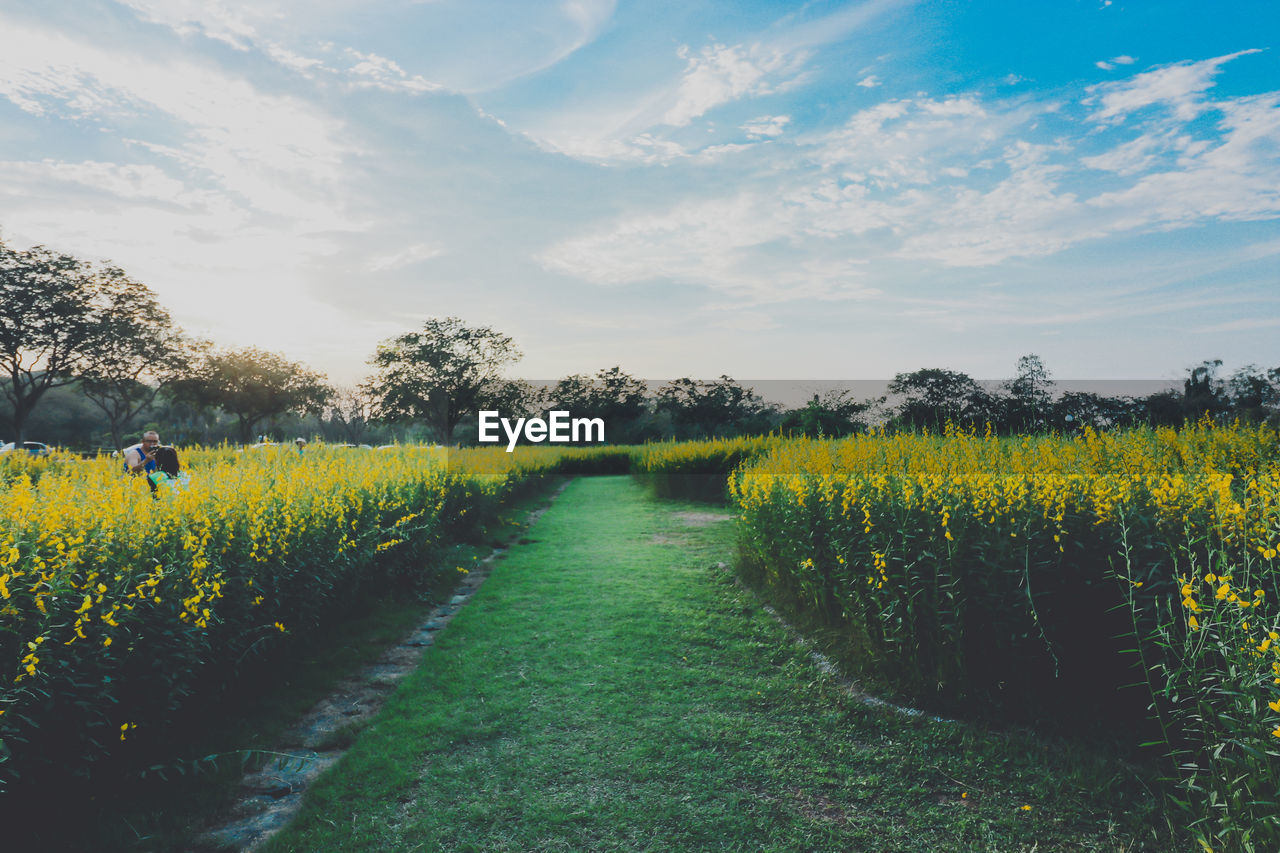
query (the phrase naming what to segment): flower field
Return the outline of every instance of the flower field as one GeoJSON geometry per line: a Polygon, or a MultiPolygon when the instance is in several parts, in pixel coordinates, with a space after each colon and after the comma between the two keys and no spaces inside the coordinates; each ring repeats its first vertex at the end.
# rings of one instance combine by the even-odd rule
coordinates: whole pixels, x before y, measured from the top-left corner
{"type": "Polygon", "coordinates": [[[1276,849],[1280,836],[1276,762],[1280,760],[1280,637],[1277,625],[1277,552],[1280,548],[1280,441],[1269,427],[1201,427],[1007,439],[969,434],[862,436],[836,441],[779,440],[736,470],[728,486],[740,518],[741,566],[775,597],[840,633],[865,672],[904,695],[943,710],[963,706],[1083,732],[1100,728],[1140,731],[1152,705],[1158,713],[1152,725],[1182,789],[1176,796],[1191,809],[1194,831],[1214,849],[1276,849]]]}
{"type": "Polygon", "coordinates": [[[333,449],[191,452],[189,486],[153,498],[144,481],[120,476],[116,462],[16,458],[0,472],[0,787],[53,768],[90,770],[96,760],[123,753],[148,729],[161,728],[194,696],[214,695],[244,661],[323,628],[352,596],[374,589],[428,587],[457,569],[438,558],[444,545],[478,535],[504,502],[546,473],[637,473],[663,495],[727,498],[738,516],[739,570],[774,600],[836,635],[863,676],[897,695],[938,710],[1153,742],[1167,763],[1175,803],[1186,808],[1192,831],[1211,849],[1280,850],[1280,632],[1276,562],[1280,557],[1280,436],[1268,427],[1199,425],[1182,428],[1006,438],[971,433],[866,435],[837,440],[746,438],[621,448],[442,451],[411,447],[375,452],[333,449]]]}
{"type": "Polygon", "coordinates": [[[230,680],[241,661],[317,629],[350,597],[377,585],[421,586],[454,569],[431,559],[441,544],[467,537],[492,518],[497,506],[535,474],[550,470],[565,454],[552,452],[444,451],[417,448],[372,452],[319,448],[301,457],[291,449],[250,452],[207,450],[186,454],[190,485],[153,498],[143,479],[121,477],[116,460],[15,459],[0,479],[0,787],[49,769],[87,768],[110,753],[125,751],[142,728],[163,726],[190,696],[230,680]]]}

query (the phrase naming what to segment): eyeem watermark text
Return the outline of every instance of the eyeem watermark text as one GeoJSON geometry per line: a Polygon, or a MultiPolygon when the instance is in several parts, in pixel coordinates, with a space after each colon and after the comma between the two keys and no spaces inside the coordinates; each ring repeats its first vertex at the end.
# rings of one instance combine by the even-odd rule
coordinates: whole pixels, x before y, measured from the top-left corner
{"type": "Polygon", "coordinates": [[[479,416],[479,432],[478,439],[480,443],[496,443],[501,441],[498,431],[499,424],[507,437],[507,452],[512,452],[522,434],[528,442],[539,443],[545,440],[553,443],[604,442],[604,422],[602,418],[572,418],[568,411],[550,411],[547,420],[540,418],[517,418],[514,424],[507,418],[501,418],[498,411],[480,411],[479,416]]]}

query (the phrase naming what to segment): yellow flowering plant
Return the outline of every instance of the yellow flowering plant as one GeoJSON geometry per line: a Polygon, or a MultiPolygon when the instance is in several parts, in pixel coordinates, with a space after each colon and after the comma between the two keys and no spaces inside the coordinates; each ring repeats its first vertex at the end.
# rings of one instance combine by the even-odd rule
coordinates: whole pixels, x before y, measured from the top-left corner
{"type": "Polygon", "coordinates": [[[309,634],[340,614],[342,602],[363,590],[428,585],[452,571],[435,558],[444,542],[477,537],[502,502],[560,465],[561,453],[549,448],[522,448],[513,455],[494,449],[451,451],[413,446],[375,453],[320,447],[309,447],[306,455],[268,450],[197,449],[184,453],[190,484],[155,498],[140,479],[122,476],[114,459],[15,462],[0,486],[0,710],[0,787],[35,769],[87,769],[105,753],[128,749],[150,729],[163,726],[194,695],[208,696],[233,676],[238,662],[309,634]],[[124,722],[137,729],[123,743],[118,735],[124,722]]]}

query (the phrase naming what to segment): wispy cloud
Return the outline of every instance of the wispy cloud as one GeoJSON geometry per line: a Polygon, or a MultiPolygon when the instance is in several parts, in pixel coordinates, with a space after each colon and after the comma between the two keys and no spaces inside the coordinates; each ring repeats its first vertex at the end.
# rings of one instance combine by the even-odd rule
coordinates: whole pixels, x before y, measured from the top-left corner
{"type": "Polygon", "coordinates": [[[107,127],[142,119],[165,126],[165,132],[152,135],[164,143],[139,140],[139,144],[190,169],[201,171],[260,209],[297,216],[313,216],[330,227],[335,224],[332,211],[307,199],[317,185],[329,184],[341,179],[340,163],[348,150],[342,141],[342,123],[297,98],[260,92],[242,78],[225,74],[214,67],[182,59],[151,59],[131,52],[117,51],[11,21],[0,20],[0,94],[25,111],[80,121],[104,122],[107,127]]]}
{"type": "MultiPolygon", "coordinates": [[[[889,12],[912,5],[913,0],[869,0],[817,18],[800,21],[787,18],[757,39],[731,44],[713,41],[698,48],[685,43],[674,54],[684,65],[672,81],[658,81],[645,90],[622,99],[610,98],[611,107],[585,114],[575,111],[559,117],[540,116],[540,126],[520,130],[545,148],[589,161],[659,163],[687,157],[708,157],[727,150],[723,139],[700,147],[670,140],[670,133],[713,118],[716,110],[736,103],[791,91],[804,86],[813,76],[809,66],[816,48],[837,41],[889,12]]],[[[868,76],[861,85],[868,87],[879,85],[878,77],[868,76]]]]}
{"type": "Polygon", "coordinates": [[[426,244],[415,244],[393,253],[375,257],[370,260],[368,267],[372,272],[380,272],[396,270],[437,257],[442,254],[444,250],[437,246],[426,244]]]}
{"type": "Polygon", "coordinates": [[[560,271],[605,285],[658,276],[745,288],[757,299],[809,298],[826,294],[866,295],[862,283],[843,291],[836,283],[860,278],[812,270],[809,288],[781,273],[808,258],[838,255],[877,265],[922,260],[955,267],[991,267],[1013,258],[1048,257],[1080,243],[1121,234],[1186,227],[1199,221],[1280,218],[1280,164],[1272,144],[1280,135],[1280,93],[1210,101],[1206,94],[1224,58],[1158,68],[1090,94],[1074,120],[1058,101],[988,100],[976,95],[891,100],[857,112],[838,131],[793,137],[774,159],[778,183],[774,192],[741,193],[716,201],[685,202],[666,212],[623,218],[608,228],[566,241],[543,253],[542,262],[560,271]],[[1101,110],[1110,119],[1145,105],[1166,105],[1172,117],[1157,130],[1138,132],[1082,158],[1079,151],[1099,147],[1093,124],[1101,110]],[[1126,183],[1120,188],[1090,194],[1079,188],[1082,170],[1105,170],[1126,183]],[[1212,139],[1186,127],[1208,103],[1221,117],[1212,139]],[[1050,118],[1057,129],[1049,142],[1033,141],[1050,118]]]}
{"type": "Polygon", "coordinates": [[[1092,116],[1094,121],[1116,123],[1123,121],[1129,115],[1149,106],[1161,105],[1170,109],[1179,121],[1190,121],[1211,106],[1203,95],[1212,85],[1222,65],[1241,56],[1261,52],[1255,48],[1210,59],[1194,62],[1181,62],[1159,67],[1122,81],[1099,84],[1087,88],[1090,96],[1084,103],[1098,105],[1092,116]]]}
{"type": "Polygon", "coordinates": [[[279,5],[268,0],[250,5],[232,6],[222,2],[203,2],[199,0],[116,0],[121,4],[135,11],[141,20],[168,27],[183,36],[198,34],[226,43],[239,50],[248,50],[257,36],[259,26],[283,17],[279,5]]]}
{"type": "Polygon", "coordinates": [[[1237,332],[1280,327],[1280,317],[1271,317],[1269,318],[1245,318],[1207,326],[1195,329],[1195,333],[1208,334],[1217,334],[1227,332],[1237,332]]]}
{"type": "Polygon", "coordinates": [[[1273,258],[1280,212],[1280,91],[1272,55],[1257,56],[1244,14],[1214,38],[1224,56],[1188,55],[1166,30],[1134,26],[1122,56],[1083,6],[1061,17],[1079,29],[1033,53],[995,51],[969,26],[994,12],[932,17],[924,31],[908,0],[853,0],[733,6],[692,0],[669,18],[614,0],[260,0],[94,0],[67,10],[29,0],[0,11],[0,170],[6,239],[46,242],[85,257],[112,257],[159,290],[167,305],[220,339],[327,353],[357,371],[375,336],[396,332],[425,313],[457,313],[514,333],[531,354],[549,347],[577,372],[605,346],[614,364],[660,350],[672,371],[706,367],[706,352],[775,370],[774,350],[799,353],[788,367],[823,361],[821,353],[894,367],[894,339],[909,340],[910,357],[953,362],[948,347],[1006,348],[1063,332],[1063,354],[1096,350],[1095,365],[1116,362],[1115,328],[1148,326],[1141,346],[1175,328],[1178,346],[1274,344],[1273,258]],[[644,315],[645,336],[615,318],[644,315]],[[287,314],[300,331],[278,328],[287,314]]]}
{"type": "Polygon", "coordinates": [[[1107,60],[1101,60],[1095,63],[1095,66],[1103,70],[1114,70],[1117,66],[1135,64],[1136,59],[1127,55],[1120,55],[1107,60]]]}
{"type": "Polygon", "coordinates": [[[784,132],[786,125],[790,123],[790,117],[785,115],[775,116],[766,115],[758,117],[742,125],[741,129],[751,138],[776,137],[784,132]]]}
{"type": "Polygon", "coordinates": [[[420,75],[410,75],[394,60],[372,53],[363,53],[348,47],[344,54],[354,62],[349,69],[349,73],[356,85],[391,91],[399,91],[414,93],[440,91],[444,88],[439,84],[430,81],[420,75]]]}
{"type": "Polygon", "coordinates": [[[764,95],[795,84],[807,55],[803,53],[788,54],[763,45],[734,46],[708,45],[695,55],[687,48],[681,48],[680,57],[687,59],[687,67],[675,95],[675,102],[663,115],[662,122],[678,127],[686,125],[715,107],[750,96],[764,95]]]}
{"type": "Polygon", "coordinates": [[[605,286],[667,278],[732,295],[750,304],[763,304],[799,298],[863,299],[879,292],[865,282],[862,266],[847,259],[811,257],[797,264],[790,255],[775,256],[769,246],[796,232],[798,208],[788,204],[777,205],[748,192],[730,198],[684,204],[664,214],[633,218],[613,228],[583,235],[550,248],[539,257],[546,268],[571,274],[605,286]]]}

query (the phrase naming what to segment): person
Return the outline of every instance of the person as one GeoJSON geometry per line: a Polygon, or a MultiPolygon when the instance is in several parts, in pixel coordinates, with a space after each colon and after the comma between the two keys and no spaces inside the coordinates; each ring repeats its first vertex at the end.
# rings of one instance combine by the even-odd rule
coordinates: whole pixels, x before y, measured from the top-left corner
{"type": "Polygon", "coordinates": [[[308,443],[306,438],[301,437],[297,437],[295,441],[299,455],[303,455],[305,446],[308,443]]]}
{"type": "Polygon", "coordinates": [[[187,476],[181,469],[177,452],[174,447],[161,445],[155,448],[154,455],[155,470],[147,474],[148,482],[154,497],[158,497],[158,493],[161,488],[170,489],[179,489],[187,484],[187,476]]]}
{"type": "Polygon", "coordinates": [[[158,469],[155,460],[155,451],[160,445],[160,438],[156,430],[149,430],[143,434],[140,442],[124,450],[124,467],[125,473],[134,475],[148,474],[158,469]]]}

